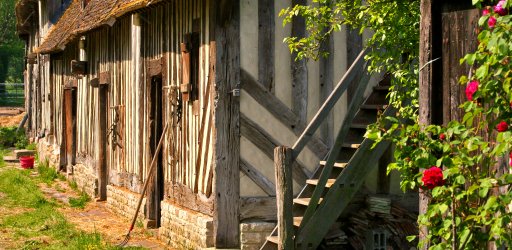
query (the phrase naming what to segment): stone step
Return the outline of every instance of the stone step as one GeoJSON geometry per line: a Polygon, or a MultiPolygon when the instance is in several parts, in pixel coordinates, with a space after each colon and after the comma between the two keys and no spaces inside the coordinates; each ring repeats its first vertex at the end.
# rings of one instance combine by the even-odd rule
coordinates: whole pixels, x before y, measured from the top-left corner
{"type": "Polygon", "coordinates": [[[30,150],[23,149],[19,150],[14,150],[14,153],[15,157],[19,159],[20,157],[25,156],[33,156],[37,153],[36,152],[35,150],[30,150]]]}

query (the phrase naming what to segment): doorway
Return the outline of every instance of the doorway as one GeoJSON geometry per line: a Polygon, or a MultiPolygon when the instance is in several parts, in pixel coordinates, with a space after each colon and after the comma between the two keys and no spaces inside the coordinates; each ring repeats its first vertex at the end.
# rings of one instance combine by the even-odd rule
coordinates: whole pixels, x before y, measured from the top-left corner
{"type": "MultiPolygon", "coordinates": [[[[152,76],[150,83],[150,96],[151,94],[149,118],[150,126],[150,148],[151,158],[154,156],[161,136],[162,136],[163,124],[163,105],[162,76],[152,76]]],[[[161,202],[164,197],[164,182],[163,159],[161,149],[156,157],[155,167],[152,186],[149,191],[148,196],[147,216],[148,220],[147,227],[150,228],[160,227],[161,212],[161,202]]]]}
{"type": "Polygon", "coordinates": [[[63,130],[61,150],[61,168],[60,170],[64,171],[68,174],[73,174],[73,165],[75,164],[76,142],[76,90],[71,87],[66,87],[64,90],[64,95],[62,108],[63,110],[63,130]]]}

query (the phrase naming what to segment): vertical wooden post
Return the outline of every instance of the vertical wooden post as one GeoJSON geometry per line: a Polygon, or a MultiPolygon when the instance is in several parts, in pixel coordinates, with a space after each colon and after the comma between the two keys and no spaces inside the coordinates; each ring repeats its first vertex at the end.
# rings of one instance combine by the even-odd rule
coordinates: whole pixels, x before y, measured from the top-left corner
{"type": "Polygon", "coordinates": [[[214,145],[215,151],[214,166],[214,191],[215,197],[214,226],[216,242],[215,247],[220,248],[238,248],[240,243],[239,236],[240,228],[240,209],[239,205],[240,195],[240,133],[239,129],[240,111],[240,102],[239,97],[233,96],[232,91],[240,88],[240,23],[239,8],[240,0],[220,0],[214,5],[216,14],[212,15],[214,25],[215,49],[215,61],[214,126],[214,145]]]}
{"type": "Polygon", "coordinates": [[[73,116],[73,103],[72,101],[73,97],[72,88],[68,88],[64,90],[64,99],[65,121],[65,127],[66,149],[66,171],[68,175],[73,173],[72,165],[73,157],[72,153],[73,151],[74,131],[73,127],[74,123],[73,116]]]}
{"type": "Polygon", "coordinates": [[[106,158],[107,130],[107,110],[108,112],[107,103],[107,97],[108,85],[101,85],[99,88],[99,119],[98,124],[99,131],[98,138],[98,148],[99,146],[98,155],[98,197],[97,201],[102,201],[106,200],[107,196],[107,162],[106,158]]]}
{"type": "MultiPolygon", "coordinates": [[[[308,90],[308,71],[306,61],[305,59],[301,60],[295,60],[297,53],[292,53],[291,60],[292,82],[292,110],[299,118],[300,122],[305,123],[307,122],[307,112],[308,90]]],[[[291,37],[295,37],[302,38],[306,36],[306,26],[304,18],[297,16],[292,19],[291,37]]],[[[292,6],[299,5],[307,5],[307,0],[292,0],[292,6]]]]}
{"type": "Polygon", "coordinates": [[[293,236],[294,232],[293,217],[293,190],[292,167],[292,149],[285,146],[277,146],[274,151],[274,162],[276,181],[276,195],[277,207],[278,229],[279,240],[278,241],[278,249],[294,250],[294,245],[293,236]]]}
{"type": "Polygon", "coordinates": [[[274,93],[274,79],[275,75],[274,70],[274,59],[275,43],[274,39],[275,35],[275,21],[274,14],[275,16],[274,0],[258,0],[258,21],[259,25],[258,36],[258,58],[261,58],[258,62],[258,80],[269,92],[274,93]]]}

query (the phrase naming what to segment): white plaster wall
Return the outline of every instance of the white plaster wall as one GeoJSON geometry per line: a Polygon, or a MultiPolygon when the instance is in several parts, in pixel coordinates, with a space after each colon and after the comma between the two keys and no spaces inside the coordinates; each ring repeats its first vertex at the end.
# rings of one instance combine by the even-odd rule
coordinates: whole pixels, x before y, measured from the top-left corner
{"type": "Polygon", "coordinates": [[[252,0],[240,0],[240,59],[241,67],[256,79],[258,79],[258,1],[252,0]]]}

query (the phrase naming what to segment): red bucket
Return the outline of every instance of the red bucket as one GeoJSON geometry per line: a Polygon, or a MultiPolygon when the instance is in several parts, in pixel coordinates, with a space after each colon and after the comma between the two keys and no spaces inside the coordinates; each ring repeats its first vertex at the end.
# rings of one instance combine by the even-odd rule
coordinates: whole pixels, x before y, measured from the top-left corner
{"type": "Polygon", "coordinates": [[[24,157],[20,157],[19,160],[22,168],[25,169],[32,169],[34,165],[34,159],[36,159],[32,156],[22,156],[24,157]]]}

